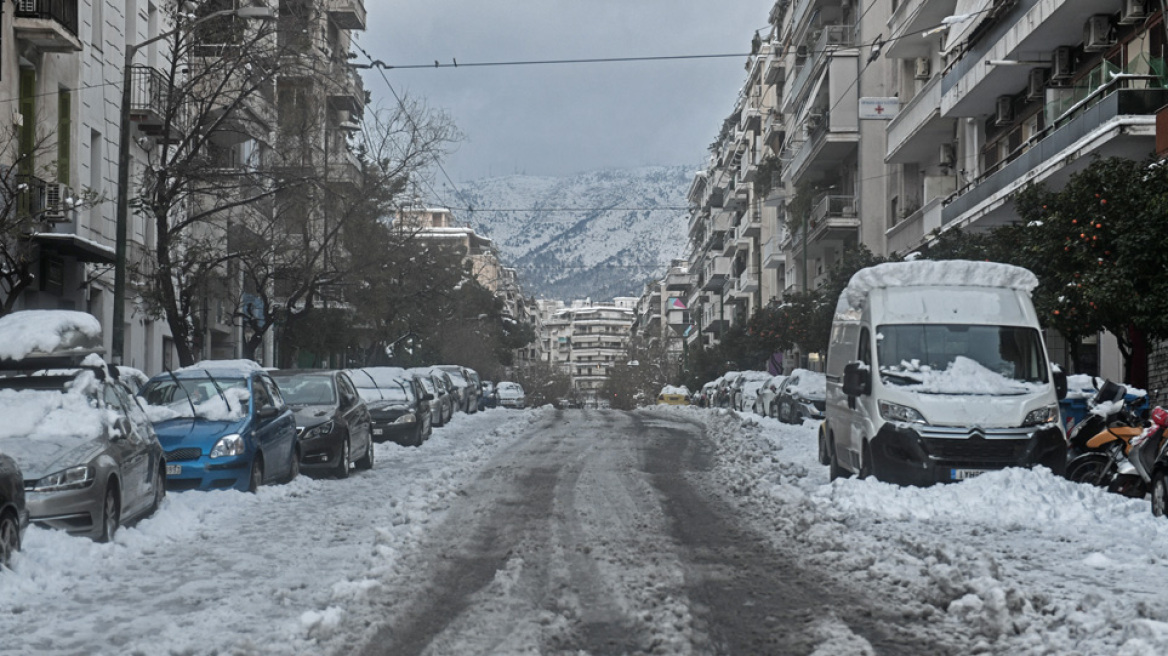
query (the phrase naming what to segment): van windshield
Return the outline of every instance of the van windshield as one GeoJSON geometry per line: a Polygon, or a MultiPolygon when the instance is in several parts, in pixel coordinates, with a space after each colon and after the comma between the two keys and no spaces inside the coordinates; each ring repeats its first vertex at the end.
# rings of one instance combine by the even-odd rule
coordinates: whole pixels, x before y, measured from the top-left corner
{"type": "Polygon", "coordinates": [[[914,324],[910,325],[882,325],[877,330],[877,361],[882,381],[887,384],[910,387],[919,392],[941,394],[972,394],[1003,395],[1028,393],[1047,383],[1047,366],[1040,336],[1036,329],[1014,326],[939,324],[914,324]]]}

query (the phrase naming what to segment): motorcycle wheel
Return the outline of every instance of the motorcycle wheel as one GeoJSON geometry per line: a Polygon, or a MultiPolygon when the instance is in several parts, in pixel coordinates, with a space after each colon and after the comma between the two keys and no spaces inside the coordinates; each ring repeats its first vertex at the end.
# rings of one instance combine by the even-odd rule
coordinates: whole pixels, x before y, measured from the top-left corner
{"type": "Polygon", "coordinates": [[[1101,487],[1109,485],[1114,476],[1114,466],[1109,455],[1104,453],[1092,452],[1079,456],[1067,464],[1065,477],[1074,482],[1085,483],[1101,487]]]}
{"type": "Polygon", "coordinates": [[[1151,496],[1151,506],[1153,515],[1157,517],[1163,517],[1168,511],[1168,474],[1163,470],[1158,470],[1154,475],[1152,483],[1151,496]]]}

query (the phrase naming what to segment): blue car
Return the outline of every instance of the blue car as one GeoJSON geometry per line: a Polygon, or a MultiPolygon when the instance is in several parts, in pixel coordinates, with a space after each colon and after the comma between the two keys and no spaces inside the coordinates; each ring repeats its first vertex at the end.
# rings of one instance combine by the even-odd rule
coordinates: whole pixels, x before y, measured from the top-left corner
{"type": "Polygon", "coordinates": [[[288,481],[298,476],[300,460],[293,412],[285,403],[277,386],[268,373],[253,362],[237,361],[206,361],[190,367],[157,375],[148,381],[141,392],[159,441],[166,453],[167,489],[175,491],[233,489],[253,492],[261,485],[275,481],[288,481]]]}

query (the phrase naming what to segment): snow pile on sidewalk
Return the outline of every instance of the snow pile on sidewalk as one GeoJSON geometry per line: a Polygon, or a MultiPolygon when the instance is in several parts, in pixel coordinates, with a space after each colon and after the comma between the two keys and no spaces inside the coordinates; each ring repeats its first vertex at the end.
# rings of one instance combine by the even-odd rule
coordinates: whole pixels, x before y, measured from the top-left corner
{"type": "Polygon", "coordinates": [[[966,653],[1021,654],[1168,654],[1168,591],[1156,582],[1168,580],[1168,520],[1153,518],[1147,500],[1130,500],[1054,476],[1047,469],[995,471],[961,483],[922,488],[901,487],[870,480],[828,480],[828,468],[818,462],[816,425],[788,426],[773,420],[730,412],[688,410],[706,421],[708,433],[718,448],[710,485],[756,519],[757,529],[777,542],[802,544],[808,561],[836,573],[841,583],[898,605],[906,618],[921,618],[944,635],[965,637],[966,653]]]}
{"type": "Polygon", "coordinates": [[[0,654],[322,654],[321,640],[327,639],[351,613],[366,614],[368,593],[393,576],[399,555],[413,547],[428,527],[440,521],[449,502],[497,451],[508,446],[551,410],[534,410],[522,413],[495,411],[470,416],[459,414],[420,448],[403,448],[391,443],[376,445],[376,468],[343,480],[300,478],[286,485],[263,487],[254,495],[231,491],[170,494],[157,514],[119,532],[112,544],[99,544],[61,532],[29,527],[23,550],[13,558],[13,569],[0,575],[0,654]]]}

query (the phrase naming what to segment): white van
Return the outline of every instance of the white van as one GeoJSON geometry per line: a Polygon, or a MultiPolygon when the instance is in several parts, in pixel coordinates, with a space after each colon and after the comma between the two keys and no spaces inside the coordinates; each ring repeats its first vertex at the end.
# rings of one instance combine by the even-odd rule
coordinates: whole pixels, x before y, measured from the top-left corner
{"type": "Polygon", "coordinates": [[[895,483],[921,485],[966,479],[988,470],[1042,464],[1060,475],[1065,467],[1066,442],[1059,418],[1058,400],[1065,395],[1066,377],[1051,366],[1030,294],[1038,279],[1027,269],[998,263],[962,261],[915,261],[882,264],[859,271],[852,278],[837,304],[828,353],[826,419],[819,433],[821,459],[830,466],[832,478],[857,474],[895,483]]]}

